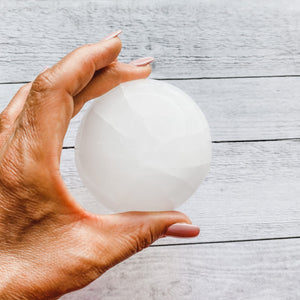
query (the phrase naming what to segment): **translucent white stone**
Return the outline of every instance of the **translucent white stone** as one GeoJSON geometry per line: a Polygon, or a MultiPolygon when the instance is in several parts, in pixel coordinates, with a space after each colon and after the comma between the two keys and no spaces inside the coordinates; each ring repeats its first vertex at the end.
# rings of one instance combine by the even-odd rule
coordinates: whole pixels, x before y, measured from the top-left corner
{"type": "Polygon", "coordinates": [[[207,174],[211,158],[211,144],[209,128],[204,115],[194,101],[180,89],[172,85],[159,81],[147,79],[142,79],[121,84],[117,87],[94,101],[82,119],[76,141],[75,152],[77,168],[81,179],[97,200],[107,207],[116,212],[135,210],[142,211],[154,211],[171,210],[177,207],[190,197],[207,174]]]}

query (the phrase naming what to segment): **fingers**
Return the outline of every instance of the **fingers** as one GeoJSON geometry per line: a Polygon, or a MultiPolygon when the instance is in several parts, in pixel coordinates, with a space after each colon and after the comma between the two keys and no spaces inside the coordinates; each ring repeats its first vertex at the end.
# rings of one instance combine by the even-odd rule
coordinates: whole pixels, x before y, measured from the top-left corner
{"type": "Polygon", "coordinates": [[[103,274],[106,270],[147,247],[159,238],[163,237],[167,235],[179,237],[194,237],[198,235],[200,230],[197,226],[192,226],[189,218],[182,213],[175,211],[168,211],[164,212],[129,212],[111,215],[104,215],[98,216],[84,211],[85,217],[83,222],[87,222],[92,243],[88,246],[91,254],[92,260],[91,260],[97,271],[97,276],[103,274]]]}
{"type": "Polygon", "coordinates": [[[121,42],[119,38],[114,38],[109,40],[105,40],[95,44],[84,45],[84,46],[78,48],[66,56],[54,66],[48,69],[37,77],[33,84],[32,88],[40,92],[46,89],[51,90],[63,90],[72,96],[73,96],[80,92],[87,84],[91,79],[96,71],[108,65],[116,59],[121,49],[121,42]]]}
{"type": "MultiPolygon", "coordinates": [[[[135,79],[147,77],[151,71],[149,64],[152,58],[135,61],[130,65],[120,63],[116,60],[121,48],[121,41],[115,34],[109,39],[105,39],[97,44],[86,45],[75,50],[66,56],[57,64],[41,73],[33,82],[23,109],[18,118],[19,132],[21,136],[26,136],[29,142],[34,135],[40,153],[44,149],[48,149],[49,155],[43,155],[46,157],[50,156],[59,161],[60,154],[63,141],[66,132],[71,118],[78,112],[85,102],[106,92],[122,82],[135,79]]],[[[14,107],[13,111],[19,112],[14,107]]]]}
{"type": "Polygon", "coordinates": [[[151,67],[148,62],[148,64],[142,66],[138,66],[131,64],[126,64],[117,62],[113,62],[112,64],[101,70],[97,72],[93,78],[89,83],[79,94],[74,97],[74,117],[78,112],[87,101],[93,99],[102,95],[118,85],[123,82],[138,79],[145,78],[149,76],[151,72],[151,67]]]}
{"type": "Polygon", "coordinates": [[[95,262],[99,267],[102,272],[113,266],[134,254],[142,250],[150,245],[159,238],[163,237],[167,235],[179,237],[194,237],[198,235],[200,230],[197,226],[193,226],[187,216],[179,212],[172,211],[166,212],[130,212],[112,215],[96,216],[97,222],[92,218],[92,223],[96,224],[95,237],[93,239],[95,262]]]}
{"type": "Polygon", "coordinates": [[[1,130],[7,128],[9,128],[14,122],[22,110],[25,102],[30,90],[32,83],[28,83],[20,88],[10,102],[0,115],[1,126],[1,130]]]}
{"type": "Polygon", "coordinates": [[[148,246],[158,239],[165,236],[181,237],[184,238],[194,237],[198,235],[200,231],[199,227],[192,225],[190,219],[182,213],[174,211],[170,211],[166,212],[129,212],[120,214],[100,216],[106,231],[110,226],[110,235],[114,232],[120,237],[128,237],[128,242],[132,241],[131,247],[137,247],[134,249],[138,251],[148,246]]]}
{"type": "Polygon", "coordinates": [[[86,45],[75,50],[69,54],[51,68],[49,68],[40,74],[33,82],[23,110],[19,119],[19,130],[23,135],[30,136],[35,136],[35,140],[41,148],[51,150],[50,155],[58,161],[64,137],[74,110],[74,105],[73,96],[80,92],[86,86],[97,70],[105,67],[114,61],[118,55],[121,49],[121,41],[116,37],[109,40],[104,40],[96,44],[86,45]]]}

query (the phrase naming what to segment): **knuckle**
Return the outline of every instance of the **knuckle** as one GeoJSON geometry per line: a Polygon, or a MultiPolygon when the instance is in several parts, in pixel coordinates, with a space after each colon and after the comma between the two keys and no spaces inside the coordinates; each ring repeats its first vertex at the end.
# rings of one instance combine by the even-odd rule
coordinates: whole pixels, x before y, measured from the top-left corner
{"type": "Polygon", "coordinates": [[[114,63],[112,64],[107,68],[109,68],[109,72],[116,86],[117,85],[118,85],[123,82],[123,74],[118,65],[119,64],[114,63]]]}
{"type": "Polygon", "coordinates": [[[14,155],[10,152],[3,157],[2,156],[0,167],[0,181],[2,188],[2,189],[10,191],[14,190],[19,186],[20,182],[20,175],[18,171],[18,164],[15,159],[14,155]]]}
{"type": "Polygon", "coordinates": [[[11,123],[11,117],[9,113],[5,110],[4,111],[0,113],[0,131],[4,130],[2,129],[6,129],[8,128],[10,123],[11,123]]]}
{"type": "Polygon", "coordinates": [[[31,84],[31,83],[28,83],[24,85],[18,90],[18,92],[24,94],[22,93],[26,93],[30,90],[31,84]]]}
{"type": "Polygon", "coordinates": [[[48,70],[47,70],[40,74],[39,74],[33,82],[31,88],[31,90],[38,93],[42,93],[48,91],[46,90],[51,90],[54,86],[54,77],[52,71],[48,70]]]}
{"type": "Polygon", "coordinates": [[[152,231],[148,226],[141,226],[139,229],[138,235],[136,236],[135,243],[135,251],[138,252],[139,252],[148,247],[156,240],[155,235],[152,231]]]}

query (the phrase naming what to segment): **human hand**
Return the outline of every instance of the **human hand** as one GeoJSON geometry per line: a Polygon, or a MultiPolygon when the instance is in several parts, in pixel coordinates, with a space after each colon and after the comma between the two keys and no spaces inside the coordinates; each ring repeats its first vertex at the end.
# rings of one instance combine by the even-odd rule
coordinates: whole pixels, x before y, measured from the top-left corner
{"type": "Polygon", "coordinates": [[[116,60],[121,48],[120,38],[112,37],[98,43],[81,47],[66,56],[57,64],[41,73],[34,81],[21,88],[0,116],[0,298],[5,299],[49,299],[58,297],[66,293],[83,287],[101,275],[108,269],[149,245],[162,236],[167,235],[190,237],[198,235],[200,228],[190,225],[178,225],[174,223],[192,223],[186,216],[178,212],[132,212],[110,215],[96,215],[86,211],[78,205],[64,184],[59,169],[61,151],[64,137],[71,119],[81,109],[85,102],[103,94],[124,81],[147,77],[151,71],[149,64],[142,66],[120,63],[116,60]]]}

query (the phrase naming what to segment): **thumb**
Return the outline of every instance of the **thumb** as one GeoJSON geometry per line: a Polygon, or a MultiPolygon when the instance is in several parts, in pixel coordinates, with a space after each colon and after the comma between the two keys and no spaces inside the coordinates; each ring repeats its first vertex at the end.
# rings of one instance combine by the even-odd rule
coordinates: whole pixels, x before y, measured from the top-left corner
{"type": "Polygon", "coordinates": [[[182,213],[174,211],[169,211],[165,212],[132,212],[110,215],[98,216],[101,220],[101,236],[105,235],[104,240],[109,241],[110,254],[112,255],[112,263],[113,265],[138,252],[147,247],[160,238],[165,236],[184,237],[194,237],[198,235],[200,231],[199,227],[192,225],[190,219],[182,213]]]}

